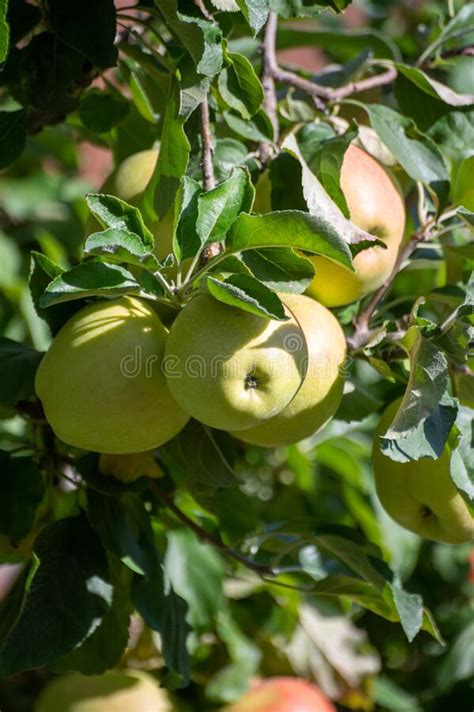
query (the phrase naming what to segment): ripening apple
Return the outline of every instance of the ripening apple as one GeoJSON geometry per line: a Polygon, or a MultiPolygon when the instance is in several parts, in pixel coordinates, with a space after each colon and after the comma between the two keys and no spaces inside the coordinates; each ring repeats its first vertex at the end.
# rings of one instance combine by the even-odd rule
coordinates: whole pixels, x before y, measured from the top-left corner
{"type": "MultiPolygon", "coordinates": [[[[157,149],[148,149],[134,154],[125,159],[117,169],[111,173],[100,190],[101,193],[113,195],[132,205],[136,204],[144,192],[154,173],[159,153],[157,149]]],[[[155,221],[148,225],[155,238],[154,254],[161,260],[172,252],[173,220],[173,211],[171,210],[160,220],[155,221]]],[[[102,227],[92,214],[86,223],[86,236],[102,229],[102,227]]]]}
{"type": "Polygon", "coordinates": [[[388,248],[373,247],[359,253],[354,259],[355,272],[350,272],[327,258],[315,255],[309,256],[316,269],[316,273],[306,293],[328,307],[341,306],[358,300],[379,288],[390,275],[395,264],[404,233],[405,219],[405,206],[399,191],[386,171],[377,161],[364,151],[351,144],[345,154],[341,170],[340,183],[349,209],[351,221],[360,228],[384,241],[388,248]]]}
{"type": "Polygon", "coordinates": [[[99,460],[99,472],[104,475],[113,477],[123,482],[131,482],[141,477],[158,478],[163,477],[164,473],[162,469],[158,464],[154,456],[154,451],[141,452],[128,454],[109,454],[101,453],[99,460]]]}
{"type": "Polygon", "coordinates": [[[141,452],[152,449],[174,437],[185,425],[189,417],[174,400],[169,391],[161,368],[168,332],[154,311],[143,301],[127,296],[112,300],[95,302],[83,308],[68,321],[56,336],[40,364],[36,377],[36,392],[41,400],[48,420],[56,435],[70,445],[100,453],[123,454],[141,452]]]}
{"type": "Polygon", "coordinates": [[[336,712],[336,708],[317,686],[302,679],[287,677],[275,677],[258,682],[242,699],[226,708],[224,712],[336,712]]]}
{"type": "Polygon", "coordinates": [[[373,468],[377,493],[382,505],[389,515],[400,525],[424,538],[447,544],[457,544],[471,541],[474,537],[474,519],[465,501],[453,483],[450,474],[450,451],[447,446],[437,460],[426,458],[405,463],[395,462],[380,452],[379,437],[384,434],[392,422],[401,401],[399,400],[391,404],[384,413],[375,432],[373,448],[373,468]]]}
{"type": "Polygon", "coordinates": [[[75,673],[58,676],[46,685],[35,704],[34,712],[173,712],[174,707],[166,691],[160,688],[154,679],[150,674],[139,671],[111,671],[102,675],[92,676],[87,676],[75,673]]]}
{"type": "Polygon", "coordinates": [[[324,426],[334,415],[340,403],[343,392],[343,379],[340,371],[346,355],[346,343],[343,331],[334,315],[325,307],[307,296],[291,294],[280,294],[280,298],[299,324],[304,334],[308,351],[308,366],[303,383],[290,403],[278,414],[249,430],[235,432],[234,435],[243,441],[265,447],[281,446],[296,442],[310,436],[324,426]]]}
{"type": "Polygon", "coordinates": [[[226,430],[243,430],[254,426],[271,417],[286,407],[302,384],[308,347],[302,330],[292,314],[286,323],[268,319],[219,302],[209,295],[203,294],[194,298],[179,314],[171,327],[166,349],[166,373],[169,390],[180,406],[196,419],[209,426],[226,430]]]}

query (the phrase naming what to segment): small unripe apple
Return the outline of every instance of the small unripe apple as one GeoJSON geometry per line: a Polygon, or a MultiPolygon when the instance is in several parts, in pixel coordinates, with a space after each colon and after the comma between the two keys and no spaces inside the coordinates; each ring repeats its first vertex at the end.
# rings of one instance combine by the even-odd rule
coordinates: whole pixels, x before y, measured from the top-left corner
{"type": "Polygon", "coordinates": [[[166,691],[160,688],[152,676],[144,672],[136,671],[111,671],[102,675],[94,676],[84,676],[78,673],[68,674],[54,678],[42,691],[35,705],[34,712],[173,712],[173,706],[166,691]]]}
{"type": "Polygon", "coordinates": [[[281,322],[265,318],[219,302],[209,295],[196,296],[181,312],[171,327],[166,349],[166,371],[168,387],[176,400],[191,416],[209,426],[227,430],[241,430],[252,427],[280,412],[291,400],[301,385],[305,372],[307,349],[305,337],[295,318],[288,311],[289,321],[281,322]]]}
{"type": "Polygon", "coordinates": [[[167,387],[162,364],[168,332],[154,311],[143,301],[129,296],[113,300],[96,302],[83,308],[68,321],[56,336],[40,364],[36,377],[36,392],[41,400],[48,420],[57,436],[70,445],[100,453],[123,454],[141,452],[153,449],[174,437],[185,425],[189,417],[173,399],[167,387]]]}
{"type": "Polygon", "coordinates": [[[391,274],[398,254],[404,231],[405,219],[405,206],[399,191],[388,174],[378,162],[364,151],[351,144],[345,154],[341,170],[340,183],[349,209],[351,221],[360,228],[384,241],[388,248],[373,247],[359,253],[354,259],[355,272],[350,272],[325,257],[317,256],[309,256],[316,269],[315,277],[308,288],[307,293],[326,306],[333,307],[344,305],[357,300],[379,288],[391,274]]]}
{"type": "Polygon", "coordinates": [[[377,493],[382,505],[389,515],[400,525],[422,537],[443,543],[454,544],[469,542],[474,538],[474,519],[466,503],[452,481],[450,474],[450,451],[447,445],[438,460],[426,458],[405,463],[395,462],[380,452],[379,439],[391,424],[401,401],[397,400],[389,406],[384,413],[374,434],[373,455],[373,468],[377,493]]]}
{"type": "Polygon", "coordinates": [[[113,477],[123,482],[131,482],[141,477],[159,478],[164,476],[164,472],[156,461],[153,450],[148,452],[125,454],[101,454],[99,460],[99,471],[104,475],[113,477]]]}
{"type": "MultiPolygon", "coordinates": [[[[132,205],[137,204],[153,175],[156,165],[159,153],[157,149],[148,149],[134,154],[125,159],[116,170],[111,173],[100,190],[101,193],[113,195],[132,205]]],[[[172,252],[173,213],[171,209],[161,220],[151,222],[148,226],[155,238],[154,254],[161,260],[172,252]]],[[[102,229],[102,227],[92,214],[86,223],[86,236],[102,229]]]]}
{"type": "Polygon", "coordinates": [[[343,331],[334,315],[326,308],[307,296],[290,294],[280,294],[282,301],[295,318],[302,330],[307,344],[308,354],[308,366],[303,383],[290,403],[278,414],[249,430],[235,432],[234,435],[243,441],[265,447],[276,447],[296,442],[310,436],[321,428],[334,416],[343,395],[343,379],[340,372],[346,355],[346,343],[343,331]]]}
{"type": "Polygon", "coordinates": [[[336,712],[336,708],[317,686],[302,679],[286,677],[275,677],[258,682],[242,699],[226,708],[225,712],[336,712]]]}

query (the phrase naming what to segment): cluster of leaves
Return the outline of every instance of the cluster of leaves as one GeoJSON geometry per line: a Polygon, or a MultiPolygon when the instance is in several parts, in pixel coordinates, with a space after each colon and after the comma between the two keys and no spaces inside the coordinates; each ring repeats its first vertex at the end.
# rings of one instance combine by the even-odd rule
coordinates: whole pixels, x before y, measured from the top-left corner
{"type": "MultiPolygon", "coordinates": [[[[326,19],[325,10],[341,11],[350,3],[244,0],[210,2],[205,15],[191,0],[144,2],[132,16],[114,9],[113,2],[42,2],[37,5],[11,0],[5,13],[0,0],[0,87],[0,167],[15,164],[2,184],[1,213],[7,233],[0,236],[1,275],[0,412],[6,424],[1,430],[0,535],[10,542],[3,561],[30,561],[2,608],[0,670],[3,677],[45,666],[57,671],[102,672],[121,661],[134,609],[147,625],[130,657],[149,646],[161,661],[162,681],[170,687],[188,687],[182,697],[204,705],[236,699],[256,672],[290,671],[330,681],[330,692],[351,709],[371,705],[367,682],[380,665],[352,622],[361,616],[402,686],[421,692],[402,672],[424,643],[410,650],[398,636],[393,652],[378,634],[372,615],[400,624],[410,642],[422,628],[433,636],[433,652],[440,654],[441,637],[421,598],[402,587],[415,567],[420,543],[387,520],[376,501],[367,464],[375,415],[384,404],[403,394],[402,406],[380,445],[385,453],[398,462],[439,456],[447,442],[452,448],[452,478],[467,500],[474,498],[471,344],[474,325],[472,157],[468,148],[474,135],[474,88],[450,87],[450,57],[460,56],[474,34],[474,3],[466,3],[455,16],[440,23],[409,15],[407,22],[427,21],[429,37],[391,37],[380,27],[351,32],[326,19]],[[357,327],[365,302],[336,311],[353,346],[350,384],[334,423],[305,447],[265,454],[254,448],[239,450],[229,437],[192,423],[156,454],[166,476],[151,488],[145,479],[127,487],[99,475],[97,455],[79,456],[55,441],[34,400],[33,375],[49,339],[87,300],[133,293],[177,310],[198,288],[229,304],[273,320],[286,318],[277,292],[303,293],[315,271],[302,252],[323,255],[351,270],[354,255],[379,241],[352,224],[339,183],[342,162],[349,143],[365,140],[358,124],[369,124],[379,150],[388,150],[409,209],[407,231],[418,239],[408,267],[395,278],[389,297],[375,313],[367,338],[357,327]],[[72,177],[41,176],[41,156],[53,154],[66,173],[76,167],[68,145],[71,135],[112,149],[116,162],[159,141],[160,150],[155,172],[137,207],[110,195],[89,194],[86,205],[103,228],[80,242],[86,207],[81,201],[82,185],[72,177]],[[323,108],[295,84],[279,87],[276,117],[265,99],[258,49],[270,9],[283,20],[276,37],[277,49],[317,44],[337,65],[309,78],[323,90],[323,108]],[[362,664],[351,672],[318,633],[327,615],[339,622],[339,642],[349,636],[362,664]],[[341,100],[337,91],[387,68],[396,70],[396,78],[372,104],[360,94],[341,100]],[[155,255],[151,225],[172,216],[173,252],[161,262],[155,255]],[[214,187],[203,183],[201,162],[207,139],[200,106],[210,105],[214,187]],[[267,170],[272,212],[254,214],[255,188],[267,170]],[[317,29],[297,28],[285,19],[322,16],[317,29]],[[101,87],[86,88],[98,72],[104,77],[101,87]],[[28,294],[26,254],[33,248],[28,294]],[[64,126],[28,136],[61,120],[64,126]],[[218,254],[202,259],[217,242],[218,254]],[[103,72],[117,63],[118,75],[103,72]]],[[[456,667],[464,637],[442,659],[440,676],[425,701],[470,674],[456,667]]],[[[375,694],[380,706],[395,710],[419,703],[383,677],[375,694]]],[[[442,546],[431,552],[447,582],[461,575],[442,546]]],[[[406,589],[432,593],[415,572],[406,589]]]]}

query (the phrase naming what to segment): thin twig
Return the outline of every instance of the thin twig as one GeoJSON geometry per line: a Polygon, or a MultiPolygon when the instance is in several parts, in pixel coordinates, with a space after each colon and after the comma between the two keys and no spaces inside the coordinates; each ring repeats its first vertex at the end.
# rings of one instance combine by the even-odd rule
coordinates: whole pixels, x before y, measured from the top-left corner
{"type": "Polygon", "coordinates": [[[180,508],[176,506],[171,497],[161,490],[155,482],[150,482],[149,488],[153,495],[163,503],[177,518],[197,535],[201,541],[208,543],[214,546],[227,556],[244,565],[262,576],[273,576],[273,571],[270,566],[263,564],[259,564],[232,548],[226,545],[219,539],[206,532],[199,524],[187,516],[180,508]]]}
{"type": "MultiPolygon", "coordinates": [[[[273,128],[273,140],[277,144],[279,136],[279,127],[277,107],[277,98],[275,84],[272,71],[276,64],[276,48],[277,16],[274,12],[270,12],[265,29],[264,37],[261,48],[263,69],[262,74],[262,85],[264,92],[264,108],[269,118],[273,128]]],[[[270,146],[267,142],[260,143],[260,155],[263,163],[267,163],[271,154],[270,146]]]]}
{"type": "Polygon", "coordinates": [[[355,82],[351,82],[339,88],[335,89],[320,85],[310,80],[304,78],[294,73],[276,66],[272,71],[272,75],[275,80],[287,85],[293,86],[314,99],[316,97],[322,97],[329,101],[339,101],[352,94],[392,83],[395,79],[397,75],[397,70],[392,66],[384,72],[368,78],[355,82]]]}
{"type": "Polygon", "coordinates": [[[209,106],[207,96],[201,104],[200,108],[201,122],[202,152],[202,161],[203,185],[205,190],[208,191],[213,189],[215,185],[215,181],[212,154],[213,150],[210,123],[209,106]]]}
{"type": "MultiPolygon", "coordinates": [[[[202,160],[201,165],[203,177],[203,186],[206,192],[212,190],[215,186],[215,180],[213,162],[213,150],[208,100],[206,96],[200,107],[201,121],[202,155],[202,160]]],[[[200,257],[201,264],[204,264],[221,252],[223,246],[218,242],[213,242],[204,248],[200,257]]]]}

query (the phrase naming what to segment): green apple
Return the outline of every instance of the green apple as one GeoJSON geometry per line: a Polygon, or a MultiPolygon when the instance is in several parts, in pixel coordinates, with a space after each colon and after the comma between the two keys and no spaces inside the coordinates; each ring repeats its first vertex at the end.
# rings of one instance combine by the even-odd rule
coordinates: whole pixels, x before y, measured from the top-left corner
{"type": "Polygon", "coordinates": [[[474,519],[466,503],[454,485],[450,475],[450,452],[448,446],[437,460],[427,458],[406,463],[395,462],[380,452],[379,439],[390,425],[400,404],[399,400],[391,404],[383,414],[374,436],[373,455],[373,468],[377,493],[382,505],[387,512],[397,523],[421,536],[441,543],[456,544],[471,541],[474,537],[474,519]]]}
{"type": "Polygon", "coordinates": [[[234,433],[236,437],[246,442],[266,447],[276,447],[296,442],[310,436],[321,428],[334,416],[343,395],[343,379],[340,372],[346,355],[346,343],[343,331],[334,315],[326,308],[307,296],[286,294],[280,296],[285,305],[299,324],[304,334],[308,351],[308,367],[303,383],[292,400],[280,413],[251,429],[234,433]]]}
{"type": "Polygon", "coordinates": [[[111,671],[102,675],[92,676],[84,676],[78,673],[68,674],[54,678],[42,691],[35,705],[34,712],[173,712],[174,708],[166,691],[160,688],[152,676],[147,673],[139,671],[111,671]]]}
{"type": "Polygon", "coordinates": [[[387,249],[375,247],[360,252],[354,259],[355,272],[351,273],[327,258],[319,256],[309,256],[316,269],[316,275],[307,290],[307,294],[326,306],[333,307],[344,305],[359,299],[380,287],[390,275],[395,264],[404,232],[405,218],[405,206],[399,191],[389,175],[379,163],[367,153],[356,146],[350,145],[345,154],[341,171],[341,186],[349,209],[351,221],[360,228],[381,239],[386,243],[387,249]]]}
{"type": "Polygon", "coordinates": [[[219,302],[209,295],[203,294],[194,298],[180,313],[171,327],[166,349],[166,373],[169,390],[180,406],[196,419],[209,426],[226,430],[241,430],[252,427],[271,417],[285,408],[302,384],[307,353],[306,339],[299,325],[292,315],[286,323],[270,320],[219,302]]]}
{"type": "Polygon", "coordinates": [[[275,677],[258,682],[246,693],[242,699],[226,708],[224,712],[336,712],[336,708],[317,686],[303,679],[287,677],[275,677]]]}
{"type": "Polygon", "coordinates": [[[36,377],[36,392],[41,400],[48,420],[57,436],[70,445],[98,452],[117,454],[141,452],[152,449],[174,437],[186,424],[188,416],[171,397],[161,366],[168,333],[155,312],[143,301],[129,296],[113,300],[96,302],[83,308],[68,321],[56,336],[40,364],[36,377]]]}
{"type": "MultiPolygon", "coordinates": [[[[128,157],[106,180],[100,191],[103,193],[113,195],[133,205],[137,203],[145,190],[153,175],[159,153],[157,149],[149,149],[134,154],[128,157]]],[[[155,255],[161,260],[172,252],[173,222],[174,218],[173,211],[169,210],[167,214],[160,220],[154,221],[148,225],[155,238],[155,255]]],[[[103,228],[92,214],[86,224],[86,236],[103,228]]]]}

